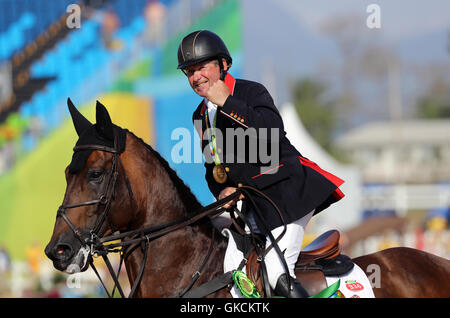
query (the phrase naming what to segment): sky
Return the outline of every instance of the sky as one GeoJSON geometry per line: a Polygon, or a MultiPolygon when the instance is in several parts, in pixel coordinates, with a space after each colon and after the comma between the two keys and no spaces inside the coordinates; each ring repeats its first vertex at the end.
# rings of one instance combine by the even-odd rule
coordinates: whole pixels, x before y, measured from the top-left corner
{"type": "Polygon", "coordinates": [[[381,28],[386,39],[390,41],[395,41],[409,37],[432,32],[447,27],[450,31],[450,1],[446,0],[380,0],[376,1],[360,0],[278,0],[275,2],[289,14],[301,19],[306,26],[312,30],[319,32],[321,27],[332,15],[342,15],[355,14],[366,17],[370,14],[365,11],[370,4],[378,4],[380,8],[381,28]]]}
{"type": "MultiPolygon", "coordinates": [[[[349,33],[357,36],[349,42],[367,50],[378,46],[384,48],[400,60],[400,74],[401,78],[399,86],[405,116],[413,116],[417,98],[427,86],[426,77],[432,75],[428,66],[432,63],[441,63],[441,70],[450,69],[450,56],[446,46],[450,45],[450,0],[385,0],[379,1],[351,0],[241,0],[244,14],[244,76],[249,79],[262,82],[274,96],[277,106],[292,101],[291,88],[296,80],[311,76],[325,80],[331,89],[338,90],[343,83],[340,73],[340,64],[345,60],[336,38],[325,32],[323,27],[337,17],[344,17],[344,20],[357,15],[361,21],[361,29],[352,28],[349,33]],[[380,12],[380,29],[368,29],[366,21],[372,12],[367,12],[367,7],[372,4],[378,4],[380,12]],[[422,74],[423,69],[428,70],[422,74]]],[[[355,82],[358,95],[362,97],[360,114],[363,118],[356,121],[386,118],[390,114],[387,84],[373,83],[363,79],[355,82]]]]}

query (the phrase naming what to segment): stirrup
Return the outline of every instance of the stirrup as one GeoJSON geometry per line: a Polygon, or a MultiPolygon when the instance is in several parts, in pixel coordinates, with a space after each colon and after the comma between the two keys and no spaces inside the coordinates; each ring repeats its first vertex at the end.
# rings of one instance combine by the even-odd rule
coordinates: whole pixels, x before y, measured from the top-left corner
{"type": "Polygon", "coordinates": [[[274,290],[275,292],[278,296],[282,296],[288,298],[305,298],[309,297],[308,293],[306,291],[302,286],[295,278],[291,277],[291,286],[288,286],[287,278],[287,274],[285,273],[278,278],[276,286],[274,290]]]}

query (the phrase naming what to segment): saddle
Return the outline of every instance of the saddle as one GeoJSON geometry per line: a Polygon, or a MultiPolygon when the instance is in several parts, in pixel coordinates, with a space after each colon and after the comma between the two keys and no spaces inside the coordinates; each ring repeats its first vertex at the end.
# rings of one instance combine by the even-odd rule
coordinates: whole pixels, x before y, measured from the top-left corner
{"type": "MultiPolygon", "coordinates": [[[[353,268],[354,264],[348,256],[341,254],[341,248],[339,243],[340,235],[337,230],[331,230],[322,234],[302,250],[295,267],[295,272],[297,279],[303,286],[310,296],[315,295],[327,287],[325,275],[331,276],[344,274],[353,268]]],[[[254,283],[260,294],[264,295],[261,266],[256,251],[252,251],[248,259],[246,266],[246,271],[248,276],[254,283]]]]}

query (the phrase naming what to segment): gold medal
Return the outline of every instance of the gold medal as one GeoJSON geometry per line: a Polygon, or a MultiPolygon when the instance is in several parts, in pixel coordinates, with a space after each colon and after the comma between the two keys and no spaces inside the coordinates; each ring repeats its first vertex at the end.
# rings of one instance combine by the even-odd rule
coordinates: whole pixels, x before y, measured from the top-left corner
{"type": "Polygon", "coordinates": [[[213,169],[213,176],[216,182],[220,183],[221,184],[225,183],[227,179],[227,175],[225,171],[224,166],[221,164],[217,165],[215,165],[213,169]]]}

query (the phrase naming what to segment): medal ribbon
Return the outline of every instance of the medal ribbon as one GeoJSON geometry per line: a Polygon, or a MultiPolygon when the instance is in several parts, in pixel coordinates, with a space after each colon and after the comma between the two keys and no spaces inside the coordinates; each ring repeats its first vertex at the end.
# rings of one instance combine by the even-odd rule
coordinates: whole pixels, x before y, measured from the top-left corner
{"type": "MultiPolygon", "coordinates": [[[[216,110],[216,111],[213,122],[213,127],[211,127],[209,137],[208,135],[209,142],[210,152],[216,166],[221,164],[220,159],[217,153],[216,148],[217,148],[215,136],[214,131],[216,127],[216,122],[218,110],[216,110]]],[[[208,132],[209,120],[208,112],[206,109],[205,116],[207,130],[208,132]]]]}

